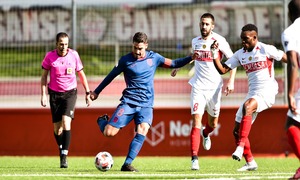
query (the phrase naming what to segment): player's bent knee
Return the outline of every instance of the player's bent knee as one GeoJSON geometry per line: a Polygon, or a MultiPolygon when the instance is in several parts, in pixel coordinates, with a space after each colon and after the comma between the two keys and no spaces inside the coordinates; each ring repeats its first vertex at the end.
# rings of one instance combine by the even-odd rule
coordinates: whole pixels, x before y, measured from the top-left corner
{"type": "Polygon", "coordinates": [[[106,127],[103,133],[104,135],[104,136],[108,137],[112,137],[116,135],[119,131],[119,129],[108,127],[106,127]]]}
{"type": "Polygon", "coordinates": [[[150,128],[151,127],[147,124],[141,124],[137,126],[137,133],[141,134],[145,136],[147,135],[148,131],[150,128]]]}
{"type": "Polygon", "coordinates": [[[104,133],[104,136],[108,137],[112,137],[116,135],[115,134],[111,132],[108,132],[104,131],[103,135],[104,133]]]}

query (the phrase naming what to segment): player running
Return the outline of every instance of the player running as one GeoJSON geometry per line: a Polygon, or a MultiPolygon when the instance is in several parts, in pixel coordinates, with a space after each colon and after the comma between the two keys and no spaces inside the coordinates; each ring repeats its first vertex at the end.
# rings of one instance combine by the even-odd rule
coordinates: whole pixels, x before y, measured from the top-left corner
{"type": "Polygon", "coordinates": [[[219,58],[215,50],[218,49],[218,42],[212,43],[212,52],[216,69],[218,70],[220,74],[224,74],[234,68],[241,66],[244,68],[248,77],[248,82],[249,88],[248,93],[243,103],[239,108],[236,114],[235,125],[233,132],[237,147],[232,155],[232,159],[240,161],[243,155],[247,163],[237,171],[247,171],[257,170],[258,166],[253,157],[250,147],[250,143],[248,137],[252,124],[255,120],[258,113],[271,107],[275,102],[275,97],[278,92],[278,84],[274,77],[274,60],[278,61],[287,62],[286,56],[284,52],[271,45],[268,45],[258,41],[258,31],[256,26],[252,24],[247,24],[242,29],[240,36],[243,48],[235,52],[233,56],[224,63],[220,62],[219,58]]]}
{"type": "MultiPolygon", "coordinates": [[[[209,13],[205,13],[201,16],[199,25],[201,33],[201,35],[192,39],[192,51],[200,55],[198,55],[195,60],[195,75],[190,79],[189,83],[192,87],[191,94],[191,101],[192,127],[190,136],[191,148],[191,170],[199,170],[198,154],[201,138],[202,135],[203,142],[202,142],[204,150],[209,150],[211,147],[211,140],[209,134],[218,126],[218,118],[220,113],[221,97],[223,82],[222,78],[214,66],[210,48],[212,43],[216,40],[219,42],[219,56],[222,58],[230,58],[233,54],[233,53],[226,39],[213,31],[215,24],[215,20],[213,15],[209,13]],[[202,118],[205,110],[208,114],[208,120],[205,125],[205,128],[202,128],[202,118]]],[[[234,91],[234,80],[236,72],[236,67],[230,73],[230,77],[227,85],[225,89],[226,95],[234,91]]],[[[175,76],[177,70],[172,71],[172,76],[175,76]]]]}

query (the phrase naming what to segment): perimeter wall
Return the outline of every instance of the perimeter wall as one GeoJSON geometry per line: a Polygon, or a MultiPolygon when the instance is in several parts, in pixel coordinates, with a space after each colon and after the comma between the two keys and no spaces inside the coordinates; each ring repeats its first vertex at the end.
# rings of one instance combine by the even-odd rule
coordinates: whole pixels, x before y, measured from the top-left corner
{"type": "MultiPolygon", "coordinates": [[[[0,135],[0,155],[25,155],[47,156],[57,155],[58,151],[53,134],[53,130],[50,113],[50,109],[0,109],[1,128],[0,135]]],[[[149,132],[143,147],[139,155],[144,156],[190,156],[190,143],[189,139],[191,124],[190,108],[156,108],[154,111],[154,121],[153,126],[149,132]]],[[[80,108],[76,110],[75,119],[72,124],[72,136],[69,156],[93,156],[100,151],[109,151],[115,156],[126,156],[129,144],[134,135],[134,127],[132,122],[128,127],[121,130],[118,135],[112,138],[104,137],[100,132],[96,123],[97,116],[107,113],[110,116],[115,109],[109,108],[80,108]]],[[[291,150],[287,142],[286,135],[284,129],[287,108],[278,106],[265,111],[259,114],[257,119],[251,128],[250,139],[252,150],[254,155],[264,154],[273,155],[280,155],[291,150]]],[[[234,119],[237,108],[222,108],[218,127],[216,128],[211,136],[212,142],[212,149],[206,152],[201,145],[199,155],[204,156],[216,155],[223,156],[230,156],[235,148],[234,139],[232,134],[232,130],[234,125],[234,119]]],[[[204,119],[207,119],[206,114],[204,119]]]]}
{"type": "MultiPolygon", "coordinates": [[[[280,35],[287,24],[284,1],[242,1],[238,2],[222,1],[207,3],[201,3],[173,4],[153,4],[145,5],[144,1],[140,5],[121,4],[113,6],[105,6],[98,4],[86,6],[63,6],[59,5],[47,6],[42,6],[38,3],[24,6],[20,0],[20,4],[9,8],[5,7],[0,2],[0,118],[1,122],[0,141],[0,155],[58,155],[58,150],[54,141],[50,109],[40,107],[40,88],[41,62],[47,52],[55,48],[55,36],[58,32],[65,31],[70,35],[71,47],[78,51],[83,62],[86,74],[92,91],[103,77],[107,75],[121,56],[131,51],[131,39],[133,34],[138,31],[144,31],[149,35],[150,43],[149,50],[157,51],[162,55],[173,59],[185,56],[190,50],[191,39],[199,35],[199,17],[206,12],[211,12],[216,18],[215,31],[226,38],[234,51],[240,48],[240,28],[249,22],[258,25],[260,41],[274,45],[281,49],[280,35]]],[[[181,69],[176,79],[170,76],[170,70],[158,69],[155,79],[156,89],[156,98],[165,99],[155,107],[153,126],[139,155],[146,156],[189,156],[189,137],[191,125],[189,102],[190,87],[187,82],[193,69],[193,65],[188,65],[181,69]],[[172,105],[164,103],[172,101],[172,105]]],[[[125,156],[130,142],[134,134],[134,125],[124,128],[115,138],[105,138],[100,132],[96,123],[97,117],[105,113],[110,114],[114,111],[115,101],[111,102],[111,98],[117,101],[125,85],[115,81],[102,94],[101,101],[93,102],[93,108],[78,107],[76,111],[75,119],[72,125],[72,135],[70,151],[70,155],[77,156],[93,156],[100,151],[107,150],[115,156],[125,156]]],[[[250,136],[253,154],[270,154],[277,155],[290,151],[284,130],[285,119],[287,110],[285,101],[284,66],[280,63],[275,63],[275,68],[280,90],[276,101],[278,106],[261,113],[253,126],[250,136]]],[[[239,68],[235,86],[235,94],[224,97],[219,126],[212,135],[212,148],[209,152],[200,147],[200,155],[223,155],[230,156],[235,147],[232,132],[236,110],[248,89],[245,71],[239,68]],[[229,102],[226,97],[231,98],[229,102]]]]}

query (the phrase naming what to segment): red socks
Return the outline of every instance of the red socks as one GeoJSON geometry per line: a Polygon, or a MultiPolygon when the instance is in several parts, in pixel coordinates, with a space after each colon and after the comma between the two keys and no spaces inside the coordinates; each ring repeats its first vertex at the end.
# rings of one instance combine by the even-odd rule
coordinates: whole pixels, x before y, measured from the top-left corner
{"type": "Polygon", "coordinates": [[[300,130],[299,128],[295,126],[290,126],[292,127],[289,127],[286,133],[287,133],[287,135],[288,141],[293,150],[295,154],[298,158],[300,161],[300,130]]]}
{"type": "Polygon", "coordinates": [[[245,157],[246,162],[250,162],[254,159],[252,154],[250,146],[250,142],[248,138],[247,139],[245,143],[243,156],[245,157]]]}
{"type": "Polygon", "coordinates": [[[198,154],[200,143],[200,129],[198,128],[192,127],[191,132],[190,138],[191,144],[191,152],[192,156],[198,156],[198,154]]]}
{"type": "MultiPolygon", "coordinates": [[[[250,132],[252,120],[252,116],[243,116],[243,117],[240,124],[240,136],[239,134],[240,139],[239,140],[238,145],[244,147],[246,143],[247,139],[249,142],[248,137],[248,136],[250,132]]],[[[249,144],[250,146],[250,143],[249,144]]]]}
{"type": "Polygon", "coordinates": [[[246,162],[251,162],[253,159],[253,157],[250,146],[250,142],[248,138],[251,128],[252,120],[252,116],[244,116],[241,121],[240,125],[240,129],[239,140],[237,141],[237,145],[245,147],[244,148],[243,156],[245,157],[246,162]]]}

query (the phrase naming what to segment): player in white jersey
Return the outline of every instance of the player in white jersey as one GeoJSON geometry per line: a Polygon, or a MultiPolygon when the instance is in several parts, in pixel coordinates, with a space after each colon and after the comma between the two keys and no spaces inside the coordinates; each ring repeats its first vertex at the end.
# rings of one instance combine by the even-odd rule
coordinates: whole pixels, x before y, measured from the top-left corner
{"type": "MultiPolygon", "coordinates": [[[[284,48],[287,55],[288,63],[287,67],[288,67],[288,98],[287,96],[289,108],[287,115],[286,126],[286,132],[288,141],[298,159],[300,160],[300,88],[294,96],[295,87],[298,80],[298,75],[300,55],[300,33],[299,35],[300,27],[300,0],[292,0],[288,5],[289,13],[289,17],[292,23],[282,34],[282,44],[284,48]]],[[[300,166],[294,175],[291,179],[300,179],[300,166]]]]}
{"type": "Polygon", "coordinates": [[[250,148],[250,143],[248,137],[252,124],[255,120],[258,113],[271,107],[275,102],[275,97],[278,92],[278,84],[274,77],[274,60],[286,62],[286,56],[284,52],[271,45],[268,45],[258,41],[257,27],[252,24],[247,24],[242,29],[240,37],[242,41],[243,48],[235,52],[233,56],[224,63],[220,62],[216,54],[215,50],[218,49],[218,42],[216,42],[212,45],[213,49],[212,52],[214,59],[214,63],[216,68],[220,74],[224,74],[234,68],[241,66],[244,68],[248,77],[248,82],[249,88],[248,93],[243,103],[239,108],[236,114],[234,131],[233,131],[237,147],[235,151],[232,155],[233,159],[240,161],[243,155],[247,163],[237,171],[247,171],[256,170],[258,167],[255,161],[250,148]]]}
{"type": "MultiPolygon", "coordinates": [[[[193,123],[190,136],[191,146],[192,165],[191,170],[199,170],[198,154],[201,138],[201,134],[203,139],[203,146],[205,150],[209,150],[211,147],[211,141],[209,135],[216,127],[218,123],[218,119],[220,111],[221,97],[223,82],[222,78],[214,66],[210,48],[212,43],[216,40],[220,43],[218,54],[221,58],[227,58],[232,57],[233,53],[226,39],[220,35],[212,31],[214,28],[214,17],[211,13],[206,13],[201,16],[199,26],[202,34],[192,40],[192,51],[198,55],[194,62],[195,66],[195,75],[190,79],[189,83],[192,87],[191,94],[191,111],[193,123]],[[208,113],[208,119],[205,125],[205,128],[202,128],[202,118],[205,111],[208,113]]],[[[234,90],[234,81],[236,70],[235,68],[231,73],[228,83],[225,89],[227,95],[234,90]]],[[[172,72],[174,76],[176,70],[172,72]]]]}

